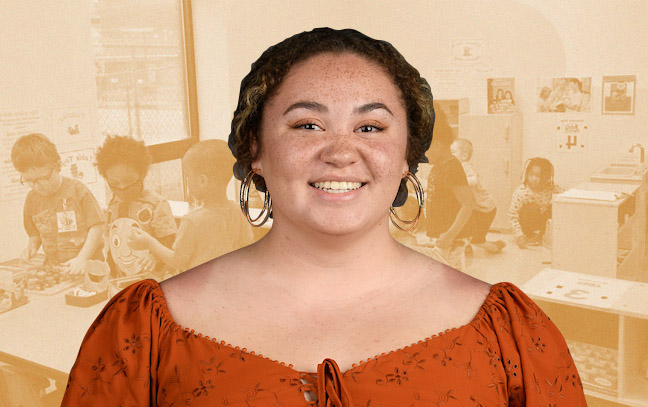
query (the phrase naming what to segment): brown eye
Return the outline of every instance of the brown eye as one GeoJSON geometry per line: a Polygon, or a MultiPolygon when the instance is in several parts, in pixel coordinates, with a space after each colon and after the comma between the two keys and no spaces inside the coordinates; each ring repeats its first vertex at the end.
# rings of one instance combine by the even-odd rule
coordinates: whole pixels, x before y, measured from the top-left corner
{"type": "Polygon", "coordinates": [[[296,129],[300,129],[316,131],[320,131],[324,130],[321,127],[314,123],[310,122],[305,122],[307,123],[298,123],[294,126],[292,126],[296,129]]]}
{"type": "Polygon", "coordinates": [[[357,130],[360,132],[373,132],[382,130],[382,129],[372,125],[364,125],[366,126],[362,126],[357,130]]]}

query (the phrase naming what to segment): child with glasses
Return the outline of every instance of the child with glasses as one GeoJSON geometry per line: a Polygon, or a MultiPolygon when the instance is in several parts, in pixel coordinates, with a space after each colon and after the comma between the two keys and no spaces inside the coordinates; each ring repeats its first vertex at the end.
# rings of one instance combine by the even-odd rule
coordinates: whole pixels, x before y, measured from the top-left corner
{"type": "Polygon", "coordinates": [[[182,165],[190,195],[203,205],[200,208],[184,216],[180,224],[178,234],[172,249],[165,247],[145,231],[134,229],[129,238],[129,244],[132,248],[150,250],[157,258],[162,260],[171,267],[181,272],[197,266],[229,252],[252,243],[253,237],[251,228],[241,215],[239,205],[227,199],[226,194],[227,185],[232,177],[231,173],[234,161],[226,142],[222,140],[204,140],[193,145],[183,157],[182,165]]]}
{"type": "Polygon", "coordinates": [[[44,135],[35,133],[20,137],[13,145],[11,155],[12,164],[19,173],[21,184],[28,185],[31,189],[26,196],[23,213],[24,227],[29,237],[28,244],[21,257],[25,262],[34,257],[41,246],[44,252],[46,265],[54,265],[69,268],[70,273],[77,274],[82,272],[87,259],[101,259],[102,236],[104,219],[97,201],[88,188],[81,182],[61,175],[61,159],[54,144],[44,135]]]}
{"type": "Polygon", "coordinates": [[[107,214],[108,228],[106,238],[111,255],[109,260],[114,275],[119,276],[154,272],[161,276],[165,271],[152,254],[135,251],[127,245],[128,234],[131,228],[139,228],[151,235],[163,245],[170,248],[173,244],[177,228],[168,200],[159,194],[145,187],[144,180],[153,159],[144,143],[127,136],[109,136],[98,149],[96,155],[96,164],[99,172],[105,179],[112,193],[112,197],[108,205],[107,214]]]}

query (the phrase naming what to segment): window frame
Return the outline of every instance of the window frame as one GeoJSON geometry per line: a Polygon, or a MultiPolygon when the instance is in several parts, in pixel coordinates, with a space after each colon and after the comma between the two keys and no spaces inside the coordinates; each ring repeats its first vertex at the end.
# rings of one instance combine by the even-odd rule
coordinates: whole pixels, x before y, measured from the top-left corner
{"type": "MultiPolygon", "coordinates": [[[[152,156],[154,164],[182,158],[189,147],[199,141],[199,126],[196,79],[195,59],[191,5],[191,0],[180,0],[182,19],[181,17],[183,39],[182,40],[184,53],[183,58],[184,67],[185,95],[187,102],[185,106],[187,117],[188,130],[189,137],[185,139],[157,144],[148,146],[148,149],[152,156]]],[[[184,190],[184,176],[185,175],[181,174],[184,190]]]]}

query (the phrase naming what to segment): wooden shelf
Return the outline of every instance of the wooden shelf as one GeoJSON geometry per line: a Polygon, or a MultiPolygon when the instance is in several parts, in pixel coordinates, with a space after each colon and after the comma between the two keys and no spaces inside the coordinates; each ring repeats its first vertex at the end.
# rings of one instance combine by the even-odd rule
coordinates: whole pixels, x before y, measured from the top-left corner
{"type": "MultiPolygon", "coordinates": [[[[556,269],[544,269],[521,288],[537,302],[561,331],[569,345],[587,395],[627,406],[648,406],[648,284],[556,269]]],[[[635,247],[634,253],[641,252],[635,247]]]]}

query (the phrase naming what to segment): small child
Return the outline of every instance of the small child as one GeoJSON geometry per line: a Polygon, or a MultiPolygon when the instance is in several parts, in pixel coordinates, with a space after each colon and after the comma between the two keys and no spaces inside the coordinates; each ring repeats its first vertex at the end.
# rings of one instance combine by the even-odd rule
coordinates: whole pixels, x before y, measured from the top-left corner
{"type": "Polygon", "coordinates": [[[506,246],[505,242],[501,240],[493,241],[487,241],[486,236],[495,217],[497,209],[495,201],[491,194],[485,189],[481,183],[480,177],[470,160],[473,154],[473,144],[467,139],[461,138],[457,138],[451,146],[452,153],[461,163],[465,172],[469,187],[475,199],[476,206],[472,214],[473,233],[471,243],[486,250],[488,253],[498,253],[506,246]]]}
{"type": "Polygon", "coordinates": [[[551,218],[551,204],[553,194],[563,192],[562,188],[554,184],[554,168],[549,160],[539,157],[528,159],[523,172],[523,182],[513,193],[510,208],[508,212],[517,245],[521,248],[525,248],[529,245],[540,245],[545,232],[547,220],[551,218]]]}
{"type": "Polygon", "coordinates": [[[202,207],[183,217],[173,249],[166,248],[148,234],[137,229],[133,229],[129,242],[130,247],[149,250],[158,258],[177,270],[184,271],[209,261],[217,257],[254,242],[251,228],[240,215],[240,206],[226,198],[226,187],[232,176],[232,169],[234,162],[226,142],[221,140],[206,140],[193,145],[185,154],[182,163],[189,192],[195,199],[202,202],[202,207]]]}
{"type": "MultiPolygon", "coordinates": [[[[144,143],[127,136],[109,136],[98,149],[96,155],[96,164],[100,174],[104,177],[113,195],[108,205],[107,214],[109,229],[106,233],[110,234],[114,227],[122,227],[123,222],[114,222],[118,219],[125,218],[133,219],[141,229],[152,235],[164,246],[171,247],[175,239],[177,228],[169,203],[166,198],[144,187],[144,181],[152,160],[150,153],[144,143]]],[[[120,249],[116,252],[111,252],[112,268],[117,275],[130,274],[137,272],[163,272],[152,255],[136,256],[137,260],[132,260],[131,248],[125,248],[125,241],[119,241],[120,249]]],[[[116,246],[110,241],[112,249],[114,251],[116,246]]]]}
{"type": "Polygon", "coordinates": [[[11,156],[12,164],[20,174],[20,183],[28,185],[31,189],[26,196],[23,214],[24,227],[29,237],[28,244],[21,256],[24,262],[35,256],[41,245],[45,254],[45,264],[69,267],[70,274],[82,273],[86,259],[101,259],[102,237],[104,220],[98,202],[88,188],[81,182],[61,175],[61,160],[55,145],[44,135],[36,133],[20,137],[13,146],[11,156]]]}

